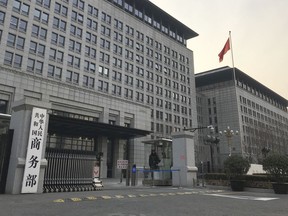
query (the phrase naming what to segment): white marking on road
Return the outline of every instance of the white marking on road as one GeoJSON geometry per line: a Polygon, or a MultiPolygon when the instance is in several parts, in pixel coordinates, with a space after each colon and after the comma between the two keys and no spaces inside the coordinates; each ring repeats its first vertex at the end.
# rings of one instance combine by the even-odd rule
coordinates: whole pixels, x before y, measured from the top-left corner
{"type": "Polygon", "coordinates": [[[267,201],[279,199],[280,198],[273,198],[265,197],[261,197],[245,196],[241,196],[231,195],[215,194],[204,194],[207,195],[212,196],[223,197],[228,198],[239,199],[246,200],[261,201],[267,201]]]}

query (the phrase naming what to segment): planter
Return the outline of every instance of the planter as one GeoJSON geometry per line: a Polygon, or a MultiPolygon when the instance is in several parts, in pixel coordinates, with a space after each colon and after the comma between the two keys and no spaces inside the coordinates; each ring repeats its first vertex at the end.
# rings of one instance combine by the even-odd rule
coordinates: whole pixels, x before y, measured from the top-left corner
{"type": "Polygon", "coordinates": [[[288,192],[288,183],[272,183],[272,184],[275,194],[287,194],[288,192]]]}
{"type": "Polygon", "coordinates": [[[244,191],[245,184],[245,180],[230,180],[230,184],[232,191],[244,191]]]}

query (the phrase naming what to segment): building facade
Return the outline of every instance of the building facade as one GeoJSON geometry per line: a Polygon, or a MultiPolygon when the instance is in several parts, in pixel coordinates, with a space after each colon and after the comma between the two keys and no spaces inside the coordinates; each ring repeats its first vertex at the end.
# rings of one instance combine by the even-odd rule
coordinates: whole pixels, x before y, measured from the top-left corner
{"type": "Polygon", "coordinates": [[[142,141],[171,137],[172,132],[197,125],[194,77],[193,52],[187,48],[186,41],[197,36],[195,32],[147,0],[101,0],[97,1],[89,0],[0,0],[0,78],[0,112],[13,115],[13,104],[18,101],[25,100],[50,103],[48,132],[46,146],[50,153],[60,150],[66,157],[68,152],[77,153],[89,152],[93,154],[103,153],[101,172],[102,177],[118,177],[121,171],[116,169],[117,159],[127,159],[141,167],[147,166],[149,151],[154,145],[145,145],[142,141]]]}
{"type": "Polygon", "coordinates": [[[231,150],[231,154],[239,154],[249,158],[251,163],[259,163],[266,156],[268,152],[275,152],[284,154],[288,154],[288,114],[287,110],[288,104],[287,100],[274,92],[249,76],[237,68],[233,69],[229,67],[224,67],[197,74],[195,76],[197,99],[198,121],[199,125],[213,125],[215,129],[214,137],[219,137],[220,141],[217,145],[213,144],[212,153],[210,156],[208,146],[212,143],[207,141],[207,135],[211,135],[209,131],[199,131],[199,144],[198,149],[200,160],[213,162],[214,169],[221,169],[223,164],[223,160],[228,156],[231,150]],[[234,135],[229,139],[224,132],[228,126],[234,131],[234,135]],[[231,149],[229,147],[229,142],[231,145],[231,149]],[[236,130],[239,132],[237,136],[236,130]],[[221,130],[222,136],[220,134],[221,130]]]}

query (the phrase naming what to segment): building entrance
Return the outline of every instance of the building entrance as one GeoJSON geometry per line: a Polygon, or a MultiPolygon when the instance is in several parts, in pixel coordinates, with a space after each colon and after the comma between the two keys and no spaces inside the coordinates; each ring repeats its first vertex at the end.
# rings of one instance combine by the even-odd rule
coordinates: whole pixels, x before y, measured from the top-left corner
{"type": "Polygon", "coordinates": [[[0,114],[0,193],[5,193],[6,180],[7,176],[9,163],[11,148],[12,143],[11,140],[13,135],[13,131],[9,131],[10,117],[10,115],[2,114],[0,114]]]}

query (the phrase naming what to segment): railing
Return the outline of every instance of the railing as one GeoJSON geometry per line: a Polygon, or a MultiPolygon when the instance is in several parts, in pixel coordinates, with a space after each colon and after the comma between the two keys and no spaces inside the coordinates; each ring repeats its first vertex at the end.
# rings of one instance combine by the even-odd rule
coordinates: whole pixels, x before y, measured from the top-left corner
{"type": "Polygon", "coordinates": [[[137,169],[137,176],[141,174],[139,173],[143,173],[143,179],[142,183],[145,185],[156,186],[167,186],[172,185],[172,173],[176,172],[175,173],[178,178],[179,182],[179,186],[181,186],[180,183],[181,182],[180,169],[166,169],[168,170],[162,169],[158,169],[154,170],[148,169],[137,169]]]}
{"type": "Polygon", "coordinates": [[[50,149],[46,149],[46,154],[45,156],[48,162],[45,172],[44,179],[43,192],[50,192],[73,191],[81,191],[94,190],[92,183],[92,177],[93,167],[96,161],[96,152],[87,152],[68,150],[50,149]]]}

